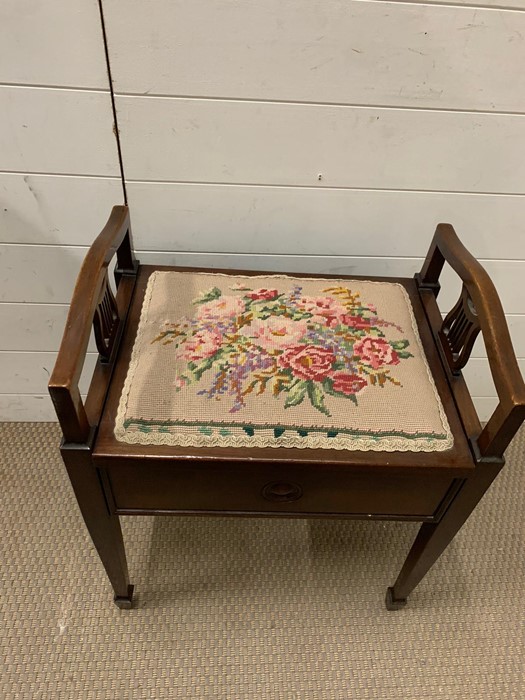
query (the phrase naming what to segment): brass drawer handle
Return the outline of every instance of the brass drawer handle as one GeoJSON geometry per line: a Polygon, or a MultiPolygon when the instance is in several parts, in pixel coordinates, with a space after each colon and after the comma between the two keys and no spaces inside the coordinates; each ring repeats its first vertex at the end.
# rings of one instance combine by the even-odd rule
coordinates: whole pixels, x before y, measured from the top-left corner
{"type": "Polygon", "coordinates": [[[263,497],[270,501],[279,502],[290,502],[298,500],[302,495],[302,488],[298,485],[293,483],[279,482],[272,482],[265,485],[262,491],[263,497]]]}

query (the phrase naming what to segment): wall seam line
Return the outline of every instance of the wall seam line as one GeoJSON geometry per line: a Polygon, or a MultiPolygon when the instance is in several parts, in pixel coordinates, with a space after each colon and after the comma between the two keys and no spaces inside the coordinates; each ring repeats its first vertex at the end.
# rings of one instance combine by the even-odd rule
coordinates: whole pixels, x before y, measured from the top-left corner
{"type": "MultiPolygon", "coordinates": [[[[504,197],[525,198],[525,192],[485,191],[434,189],[424,189],[396,187],[384,187],[306,184],[288,183],[250,182],[235,181],[229,182],[219,181],[126,178],[127,185],[170,185],[194,187],[250,188],[271,189],[306,189],[320,191],[345,191],[365,193],[388,193],[444,195],[486,197],[504,197]]],[[[62,173],[54,172],[0,169],[0,175],[19,175],[39,177],[44,177],[115,180],[122,181],[122,175],[103,175],[79,173],[62,173]]]]}
{"type": "Polygon", "coordinates": [[[147,100],[155,100],[190,101],[258,104],[281,106],[318,107],[365,110],[428,112],[490,116],[524,117],[525,112],[516,110],[476,109],[407,105],[386,104],[304,100],[290,100],[273,98],[205,95],[180,94],[122,91],[115,91],[116,98],[129,98],[147,100]]]}
{"type": "Polygon", "coordinates": [[[231,187],[279,189],[306,189],[320,191],[344,191],[367,192],[406,193],[420,194],[492,196],[525,197],[525,192],[510,192],[433,189],[425,189],[390,187],[386,188],[374,187],[335,185],[323,185],[288,183],[249,182],[235,181],[230,182],[218,181],[181,180],[159,179],[149,179],[127,178],[127,184],[164,185],[204,186],[217,187],[231,187]]]}
{"type": "MultiPolygon", "coordinates": [[[[299,253],[291,252],[265,252],[220,250],[169,250],[153,248],[144,248],[135,246],[136,254],[151,254],[193,256],[206,256],[211,255],[225,257],[280,257],[326,259],[336,258],[341,259],[403,260],[416,262],[424,260],[424,254],[416,255],[402,254],[398,255],[341,253],[337,252],[330,253],[304,252],[299,253]]],[[[14,241],[0,241],[0,248],[38,248],[61,249],[78,249],[87,251],[90,244],[74,244],[14,241]]],[[[488,264],[492,263],[519,264],[525,263],[525,258],[520,258],[477,257],[478,261],[483,264],[488,264]]]]}

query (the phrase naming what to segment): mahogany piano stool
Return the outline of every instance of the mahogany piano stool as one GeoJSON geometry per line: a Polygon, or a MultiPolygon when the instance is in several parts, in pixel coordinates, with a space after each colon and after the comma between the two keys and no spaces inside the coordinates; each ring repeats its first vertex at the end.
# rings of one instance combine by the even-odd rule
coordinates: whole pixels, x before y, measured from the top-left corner
{"type": "MultiPolygon", "coordinates": [[[[412,278],[373,278],[403,286],[409,298],[424,354],[452,436],[450,448],[438,451],[393,451],[247,446],[189,446],[122,442],[115,437],[116,420],[136,338],[148,280],[155,271],[201,273],[218,271],[140,265],[134,254],[127,206],[115,206],[105,227],[88,251],[76,284],[63,338],[49,388],[63,434],[61,453],[86,524],[115,593],[114,601],[119,608],[132,608],[133,587],[129,579],[119,515],[213,515],[418,521],[422,524],[394,585],[386,590],[386,608],[398,610],[458,532],[504,465],[503,453],[525,418],[525,386],[515,357],[503,309],[494,286],[485,270],[461,243],[451,225],[439,224],[421,271],[412,278]],[[461,371],[468,362],[476,336],[481,330],[499,402],[485,426],[481,426],[461,371]],[[443,321],[436,300],[440,287],[439,276],[446,261],[462,280],[462,292],[456,304],[443,321]],[[99,355],[85,403],[81,399],[78,384],[93,326],[99,355]],[[116,294],[111,291],[107,271],[114,255],[116,294]]],[[[313,280],[335,277],[293,273],[294,278],[313,280]]],[[[251,276],[263,273],[220,270],[222,274],[251,276]]],[[[362,281],[366,278],[338,276],[338,280],[362,281]]]]}

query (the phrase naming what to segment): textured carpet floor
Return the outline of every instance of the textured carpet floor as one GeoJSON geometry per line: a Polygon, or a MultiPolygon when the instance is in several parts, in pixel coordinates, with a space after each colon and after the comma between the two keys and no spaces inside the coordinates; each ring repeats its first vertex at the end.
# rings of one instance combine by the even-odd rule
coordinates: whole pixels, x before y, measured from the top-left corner
{"type": "Polygon", "coordinates": [[[506,454],[509,462],[478,509],[400,613],[384,610],[384,589],[393,582],[417,528],[413,524],[258,519],[164,518],[123,518],[123,526],[132,578],[137,590],[136,608],[122,612],[112,604],[112,593],[84,527],[58,452],[59,431],[53,424],[5,424],[0,427],[1,488],[0,637],[1,642],[0,697],[49,700],[82,699],[105,700],[183,698],[331,699],[420,700],[439,698],[499,700],[525,698],[525,536],[525,431],[506,454]]]}

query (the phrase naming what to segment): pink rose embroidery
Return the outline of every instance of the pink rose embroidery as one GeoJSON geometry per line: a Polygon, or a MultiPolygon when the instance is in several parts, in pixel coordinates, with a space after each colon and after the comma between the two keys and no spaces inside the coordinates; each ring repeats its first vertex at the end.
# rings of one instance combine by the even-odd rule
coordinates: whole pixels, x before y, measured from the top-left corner
{"type": "Polygon", "coordinates": [[[298,301],[299,307],[305,311],[312,314],[311,322],[331,326],[336,325],[340,320],[342,316],[346,313],[345,307],[332,297],[321,297],[303,296],[298,301]]]}
{"type": "Polygon", "coordinates": [[[406,349],[410,343],[402,328],[391,321],[378,318],[376,307],[361,299],[358,290],[345,287],[316,287],[320,293],[304,294],[302,285],[295,283],[291,289],[263,288],[253,289],[242,280],[233,281],[229,288],[236,294],[230,294],[215,286],[199,294],[193,302],[192,314],[180,317],[176,322],[166,319],[154,341],[170,347],[179,364],[173,369],[178,371],[172,382],[173,391],[182,392],[181,401],[189,390],[193,396],[228,402],[227,411],[235,413],[249,406],[256,407],[258,398],[264,394],[283,399],[284,409],[308,405],[329,417],[331,408],[346,402],[358,405],[357,397],[370,387],[402,384],[386,368],[414,357],[406,349]],[[387,341],[383,328],[395,328],[402,334],[400,339],[387,341]]]}
{"type": "Polygon", "coordinates": [[[248,338],[252,339],[254,343],[266,349],[278,349],[295,344],[304,336],[307,331],[307,325],[306,321],[293,321],[284,317],[270,317],[267,319],[254,319],[248,326],[244,326],[239,330],[240,334],[248,338]]]}
{"type": "Polygon", "coordinates": [[[287,348],[279,358],[279,363],[281,367],[291,369],[293,374],[301,379],[318,381],[328,376],[333,363],[336,359],[332,351],[319,346],[309,345],[296,345],[287,348]]]}
{"type": "Polygon", "coordinates": [[[259,300],[272,300],[276,298],[279,293],[277,289],[270,289],[262,288],[250,292],[245,295],[254,301],[259,300]]]}
{"type": "Polygon", "coordinates": [[[359,330],[365,330],[370,328],[372,324],[372,320],[375,324],[377,322],[377,318],[371,319],[365,318],[360,316],[356,316],[345,314],[341,318],[341,322],[346,325],[354,329],[359,330]]]}
{"type": "Polygon", "coordinates": [[[376,369],[384,365],[395,365],[399,364],[399,358],[397,353],[385,339],[381,338],[376,338],[368,336],[354,343],[353,350],[354,354],[360,358],[365,363],[376,369]]]}
{"type": "Polygon", "coordinates": [[[367,384],[366,380],[355,374],[350,374],[343,372],[336,372],[331,375],[333,382],[333,391],[347,395],[354,395],[362,390],[367,384]]]}
{"type": "Polygon", "coordinates": [[[236,317],[242,314],[245,310],[245,303],[241,298],[232,296],[223,296],[212,301],[199,305],[195,316],[200,319],[228,319],[236,317]]]}
{"type": "Polygon", "coordinates": [[[176,353],[177,358],[193,362],[207,358],[215,354],[222,342],[222,336],[214,331],[202,330],[197,332],[183,343],[178,349],[176,353]]]}

